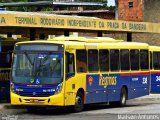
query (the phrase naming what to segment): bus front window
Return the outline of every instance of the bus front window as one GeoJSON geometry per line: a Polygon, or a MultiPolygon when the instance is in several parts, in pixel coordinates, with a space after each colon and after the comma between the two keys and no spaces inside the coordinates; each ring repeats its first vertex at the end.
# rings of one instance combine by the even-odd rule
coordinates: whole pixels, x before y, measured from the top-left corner
{"type": "Polygon", "coordinates": [[[24,52],[22,53],[15,53],[14,58],[12,72],[12,79],[14,83],[29,84],[57,84],[62,82],[63,78],[63,54],[61,53],[42,53],[24,52]]]}

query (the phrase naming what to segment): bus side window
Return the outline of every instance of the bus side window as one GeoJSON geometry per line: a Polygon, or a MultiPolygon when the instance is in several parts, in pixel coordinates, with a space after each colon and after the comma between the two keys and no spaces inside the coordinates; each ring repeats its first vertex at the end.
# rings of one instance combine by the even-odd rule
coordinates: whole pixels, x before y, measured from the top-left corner
{"type": "Polygon", "coordinates": [[[140,62],[141,70],[148,70],[149,68],[149,61],[148,50],[140,50],[140,62]]]}
{"type": "Polygon", "coordinates": [[[115,49],[117,50],[110,50],[110,70],[113,71],[119,71],[120,69],[120,61],[119,57],[120,59],[119,54],[119,50],[115,49]]]}
{"type": "Polygon", "coordinates": [[[109,71],[109,50],[99,50],[99,61],[100,71],[103,72],[109,71]]]}
{"type": "Polygon", "coordinates": [[[88,50],[88,68],[89,72],[98,72],[98,50],[88,50]]]}
{"type": "Polygon", "coordinates": [[[79,73],[83,73],[87,72],[87,51],[85,50],[77,50],[76,53],[76,64],[77,72],[79,73]]]}
{"type": "Polygon", "coordinates": [[[155,70],[159,70],[160,68],[160,52],[153,52],[153,66],[155,70]]]}
{"type": "Polygon", "coordinates": [[[122,50],[120,51],[120,55],[121,69],[122,71],[129,70],[130,70],[130,66],[129,57],[129,50],[122,50]]]}
{"type": "Polygon", "coordinates": [[[74,58],[74,54],[70,53],[67,52],[66,55],[66,79],[70,79],[69,78],[75,75],[75,71],[74,58]]]}
{"type": "Polygon", "coordinates": [[[139,70],[140,66],[140,62],[139,57],[140,59],[139,54],[139,50],[130,50],[130,56],[131,66],[131,70],[139,70]]]}

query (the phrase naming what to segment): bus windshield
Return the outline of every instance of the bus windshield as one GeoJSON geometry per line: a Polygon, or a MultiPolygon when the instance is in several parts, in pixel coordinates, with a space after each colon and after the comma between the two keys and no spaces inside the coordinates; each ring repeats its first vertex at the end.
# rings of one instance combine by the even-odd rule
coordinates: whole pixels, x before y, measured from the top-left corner
{"type": "Polygon", "coordinates": [[[62,82],[63,78],[63,53],[59,53],[45,52],[46,53],[40,52],[22,52],[18,53],[17,51],[14,56],[12,72],[12,80],[14,83],[29,84],[57,84],[62,82]]]}

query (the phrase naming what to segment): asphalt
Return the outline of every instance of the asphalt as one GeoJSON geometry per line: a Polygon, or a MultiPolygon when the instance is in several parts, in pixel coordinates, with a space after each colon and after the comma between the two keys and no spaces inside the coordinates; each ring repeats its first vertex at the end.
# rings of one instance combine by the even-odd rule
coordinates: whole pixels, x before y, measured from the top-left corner
{"type": "MultiPolygon", "coordinates": [[[[129,100],[128,99],[128,103],[132,103],[132,101],[136,102],[135,101],[137,102],[142,101],[146,103],[148,102],[152,103],[150,102],[156,102],[160,103],[160,93],[158,94],[159,93],[155,94],[152,94],[145,96],[133,99],[129,100]]],[[[23,107],[21,106],[14,106],[9,103],[8,102],[3,100],[4,101],[0,101],[0,109],[7,108],[9,108],[18,109],[16,108],[20,109],[23,107]]]]}

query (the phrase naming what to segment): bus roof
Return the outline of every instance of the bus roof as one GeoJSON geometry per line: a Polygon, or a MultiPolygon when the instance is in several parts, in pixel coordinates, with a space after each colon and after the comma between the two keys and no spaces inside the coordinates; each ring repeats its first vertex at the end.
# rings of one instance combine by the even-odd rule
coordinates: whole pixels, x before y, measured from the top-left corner
{"type": "Polygon", "coordinates": [[[106,37],[101,38],[95,37],[91,38],[90,36],[90,38],[84,37],[55,37],[54,39],[50,40],[38,40],[34,41],[22,42],[16,43],[19,44],[24,44],[22,43],[27,44],[27,43],[34,44],[38,43],[51,44],[61,44],[65,45],[66,49],[73,49],[71,50],[76,49],[148,49],[149,45],[145,43],[131,42],[125,42],[121,40],[118,41],[114,39],[110,38],[104,38],[106,37]]]}
{"type": "Polygon", "coordinates": [[[48,39],[48,40],[55,41],[72,41],[83,42],[87,42],[94,43],[97,42],[95,43],[106,42],[121,42],[124,40],[116,40],[112,38],[108,37],[56,37],[52,39],[48,39]]]}
{"type": "Polygon", "coordinates": [[[152,51],[160,51],[160,46],[149,46],[149,50],[152,51]]]}

